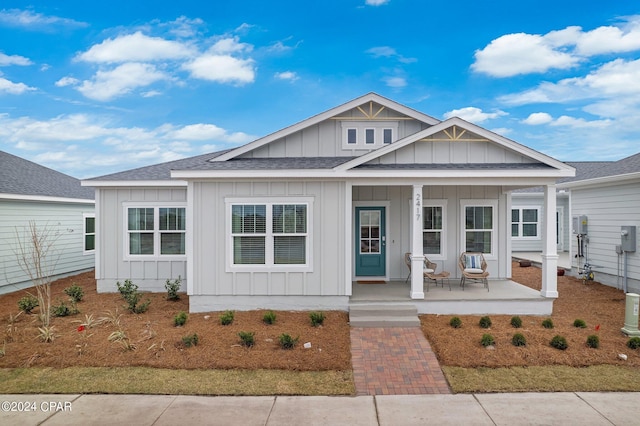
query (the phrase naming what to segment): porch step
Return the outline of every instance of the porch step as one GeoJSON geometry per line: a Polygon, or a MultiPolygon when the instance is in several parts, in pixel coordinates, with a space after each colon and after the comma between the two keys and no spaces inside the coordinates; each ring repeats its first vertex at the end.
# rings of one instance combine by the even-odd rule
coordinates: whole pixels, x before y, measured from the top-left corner
{"type": "Polygon", "coordinates": [[[351,305],[349,309],[349,318],[351,327],[420,327],[420,321],[417,315],[417,308],[413,305],[386,305],[360,304],[358,305],[351,305]]]}

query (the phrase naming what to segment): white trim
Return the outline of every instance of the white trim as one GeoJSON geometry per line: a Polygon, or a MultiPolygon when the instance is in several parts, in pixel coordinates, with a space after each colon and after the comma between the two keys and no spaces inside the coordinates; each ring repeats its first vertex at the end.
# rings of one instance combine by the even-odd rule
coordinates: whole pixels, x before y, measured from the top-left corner
{"type": "Polygon", "coordinates": [[[355,250],[354,244],[355,244],[353,236],[354,234],[353,228],[354,224],[352,221],[355,214],[355,209],[353,205],[353,186],[350,181],[345,181],[345,209],[344,213],[345,233],[345,266],[344,264],[345,269],[344,273],[345,277],[345,295],[350,296],[352,295],[352,288],[355,275],[353,259],[355,250]]]}
{"type": "Polygon", "coordinates": [[[185,208],[185,219],[187,218],[186,205],[184,202],[165,202],[161,201],[145,202],[133,202],[129,201],[122,203],[123,219],[123,256],[125,261],[145,261],[149,260],[164,261],[185,261],[187,258],[187,239],[186,232],[188,225],[185,226],[185,254],[181,255],[164,255],[160,254],[160,240],[159,219],[159,208],[185,208]],[[153,231],[154,237],[154,254],[148,255],[130,255],[128,221],[128,208],[154,208],[154,227],[153,231]]]}
{"type": "Polygon", "coordinates": [[[97,228],[95,220],[96,216],[95,212],[91,213],[83,213],[83,229],[82,252],[83,255],[94,255],[96,251],[96,240],[97,228]],[[94,230],[93,234],[94,238],[94,249],[90,250],[86,250],[86,235],[87,237],[86,220],[88,218],[94,218],[94,230]]]}
{"type": "Polygon", "coordinates": [[[95,200],[89,199],[68,198],[62,197],[57,197],[34,195],[15,194],[5,193],[0,193],[0,199],[4,199],[24,201],[52,202],[61,203],[86,204],[95,204],[95,200]]]}
{"type": "MultiPolygon", "coordinates": [[[[448,214],[448,199],[423,199],[422,212],[424,216],[424,207],[442,207],[442,219],[441,240],[441,254],[432,254],[424,253],[424,247],[423,252],[424,256],[431,260],[447,260],[447,244],[448,226],[447,222],[448,214]]],[[[422,231],[422,235],[424,235],[425,230],[423,224],[422,231]]],[[[424,218],[421,222],[424,224],[424,218]]]]}
{"type": "Polygon", "coordinates": [[[466,225],[465,221],[466,217],[465,207],[492,207],[492,218],[491,241],[491,253],[484,253],[484,257],[488,260],[498,260],[498,248],[497,246],[499,229],[498,206],[499,204],[497,199],[460,199],[460,246],[462,252],[466,251],[466,225]]]}
{"type": "Polygon", "coordinates": [[[556,218],[557,240],[557,249],[560,251],[565,251],[564,236],[564,206],[560,206],[556,205],[556,218]]]}
{"type": "MultiPolygon", "coordinates": [[[[195,259],[194,240],[195,218],[195,186],[192,182],[187,189],[186,222],[186,234],[185,249],[187,258],[186,259],[186,264],[187,294],[191,296],[195,294],[195,259]]],[[[201,259],[204,256],[200,256],[201,259]]]]}
{"type": "Polygon", "coordinates": [[[83,180],[81,182],[81,186],[94,187],[185,187],[189,184],[185,181],[175,180],[83,180]]]}
{"type": "Polygon", "coordinates": [[[375,122],[369,121],[341,121],[342,133],[342,150],[368,150],[377,149],[383,146],[390,145],[384,143],[384,130],[391,130],[391,143],[394,143],[394,137],[398,132],[399,122],[395,121],[375,122]],[[348,143],[348,130],[356,130],[356,143],[348,143]],[[373,131],[373,143],[367,143],[367,131],[373,131]]]}
{"type": "Polygon", "coordinates": [[[509,212],[510,224],[511,225],[509,229],[511,237],[512,238],[517,241],[528,241],[541,240],[542,230],[541,214],[542,210],[541,206],[535,205],[525,206],[527,205],[515,205],[517,206],[512,206],[509,212]],[[536,236],[523,236],[522,234],[523,224],[532,224],[535,222],[524,222],[524,216],[521,210],[537,210],[536,232],[536,236]],[[518,236],[513,236],[511,226],[513,225],[512,214],[512,210],[519,210],[518,232],[518,236]]]}
{"type": "Polygon", "coordinates": [[[275,196],[267,197],[225,197],[225,227],[226,253],[225,268],[226,272],[313,272],[313,211],[314,197],[275,196]],[[287,204],[298,204],[307,206],[307,226],[306,233],[299,236],[305,236],[306,264],[275,264],[273,250],[272,209],[273,205],[285,205],[287,204]],[[233,253],[232,214],[232,205],[266,205],[265,255],[265,264],[243,264],[237,265],[233,263],[233,253]]]}
{"type": "Polygon", "coordinates": [[[356,254],[355,235],[356,207],[385,207],[385,243],[385,276],[376,277],[366,276],[367,279],[378,279],[388,281],[389,279],[390,257],[387,242],[394,240],[390,235],[391,230],[390,227],[390,201],[355,201],[352,202],[350,219],[352,224],[351,229],[352,230],[349,239],[350,240],[352,265],[351,277],[351,281],[355,281],[359,278],[356,275],[356,260],[355,258],[356,254]]]}

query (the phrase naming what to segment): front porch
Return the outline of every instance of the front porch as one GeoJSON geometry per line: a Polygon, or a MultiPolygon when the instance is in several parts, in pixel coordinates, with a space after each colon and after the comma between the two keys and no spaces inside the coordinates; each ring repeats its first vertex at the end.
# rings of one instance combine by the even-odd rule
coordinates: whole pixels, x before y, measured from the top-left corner
{"type": "Polygon", "coordinates": [[[392,281],[382,284],[361,284],[353,281],[352,294],[349,301],[349,305],[411,305],[416,307],[419,314],[476,315],[548,315],[552,313],[554,298],[544,298],[540,292],[510,280],[489,280],[490,291],[486,290],[481,284],[468,283],[463,290],[459,285],[459,279],[450,278],[451,290],[445,279],[443,286],[430,283],[428,289],[425,281],[424,286],[424,299],[411,299],[409,290],[412,283],[401,281],[392,281]]]}

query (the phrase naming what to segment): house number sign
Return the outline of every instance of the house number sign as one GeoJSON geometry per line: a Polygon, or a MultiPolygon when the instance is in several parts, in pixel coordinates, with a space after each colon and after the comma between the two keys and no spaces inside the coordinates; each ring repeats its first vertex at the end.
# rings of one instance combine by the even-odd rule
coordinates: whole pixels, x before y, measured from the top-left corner
{"type": "Polygon", "coordinates": [[[421,203],[420,194],[416,194],[415,204],[416,206],[416,220],[420,221],[420,217],[421,213],[420,210],[421,203]]]}

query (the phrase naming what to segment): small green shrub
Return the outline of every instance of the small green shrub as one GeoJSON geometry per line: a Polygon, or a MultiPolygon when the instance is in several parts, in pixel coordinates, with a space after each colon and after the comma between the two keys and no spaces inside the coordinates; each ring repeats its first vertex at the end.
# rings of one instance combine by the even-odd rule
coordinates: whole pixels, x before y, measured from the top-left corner
{"type": "Polygon", "coordinates": [[[152,300],[148,299],[143,303],[139,303],[142,297],[142,293],[138,291],[138,286],[128,279],[122,284],[118,281],[116,284],[119,292],[128,305],[127,307],[130,312],[137,314],[143,313],[147,311],[152,300]]]}
{"type": "Polygon", "coordinates": [[[487,329],[491,327],[492,323],[492,322],[489,316],[484,316],[480,318],[479,322],[479,326],[482,328],[487,329]]]}
{"type": "Polygon", "coordinates": [[[559,335],[555,335],[550,342],[550,346],[560,350],[565,350],[569,347],[565,338],[559,335]]]}
{"type": "Polygon", "coordinates": [[[632,337],[628,340],[627,345],[628,347],[632,349],[636,349],[640,348],[640,337],[632,337]]]}
{"type": "Polygon", "coordinates": [[[551,318],[546,318],[548,319],[543,320],[541,324],[543,325],[541,326],[547,329],[552,329],[555,327],[551,318]]]}
{"type": "Polygon", "coordinates": [[[599,337],[596,335],[590,335],[587,337],[586,344],[587,346],[591,348],[595,348],[595,349],[599,348],[600,343],[599,341],[599,337]]]}
{"type": "Polygon", "coordinates": [[[275,323],[276,319],[276,315],[275,312],[271,311],[267,311],[263,316],[263,322],[270,325],[275,323]]]}
{"type": "Polygon", "coordinates": [[[33,309],[39,305],[38,299],[34,296],[30,295],[27,295],[18,300],[18,305],[19,309],[27,314],[31,314],[33,309]]]}
{"type": "Polygon", "coordinates": [[[255,333],[253,332],[246,332],[242,331],[238,333],[239,338],[240,336],[241,344],[246,347],[251,347],[253,346],[255,342],[254,337],[255,333]]]}
{"type": "Polygon", "coordinates": [[[234,317],[234,311],[228,310],[221,314],[219,318],[221,325],[229,325],[233,323],[234,317]]]}
{"type": "Polygon", "coordinates": [[[323,324],[325,317],[325,316],[323,312],[310,312],[309,315],[312,327],[317,327],[323,324]]]}
{"type": "Polygon", "coordinates": [[[455,328],[459,328],[462,326],[462,322],[460,318],[456,316],[451,318],[449,323],[451,327],[455,328]]]}
{"type": "Polygon", "coordinates": [[[510,323],[513,328],[521,328],[522,326],[522,319],[518,316],[513,316],[511,319],[510,323]]]}
{"type": "Polygon", "coordinates": [[[512,339],[512,343],[513,345],[518,347],[522,346],[526,346],[526,339],[524,335],[520,333],[517,333],[513,335],[512,339]]]}
{"type": "Polygon", "coordinates": [[[494,337],[490,334],[483,334],[482,338],[481,339],[481,344],[483,347],[492,346],[493,346],[495,342],[494,337]]]}
{"type": "Polygon", "coordinates": [[[79,286],[75,284],[73,284],[73,285],[64,289],[64,293],[67,295],[76,303],[82,301],[84,295],[82,287],[79,286]]]}
{"type": "Polygon", "coordinates": [[[71,309],[70,307],[66,305],[64,301],[59,301],[61,302],[57,305],[52,306],[52,314],[56,317],[63,317],[71,315],[71,309]]]}
{"type": "Polygon", "coordinates": [[[185,336],[181,339],[185,347],[197,346],[199,341],[198,335],[194,332],[193,334],[185,336]]]}
{"type": "Polygon", "coordinates": [[[186,323],[188,316],[186,312],[182,311],[181,312],[177,314],[174,318],[174,326],[178,327],[182,326],[186,323]]]}
{"type": "Polygon", "coordinates": [[[297,343],[299,339],[299,337],[293,338],[288,334],[284,333],[279,336],[279,343],[282,349],[293,349],[294,347],[297,343]]]}
{"type": "Polygon", "coordinates": [[[587,326],[585,321],[581,319],[576,319],[573,324],[574,327],[579,328],[586,328],[587,326]]]}
{"type": "Polygon", "coordinates": [[[181,298],[178,292],[181,286],[181,277],[179,277],[173,281],[169,279],[166,280],[165,287],[167,291],[167,300],[177,301],[181,298]]]}

